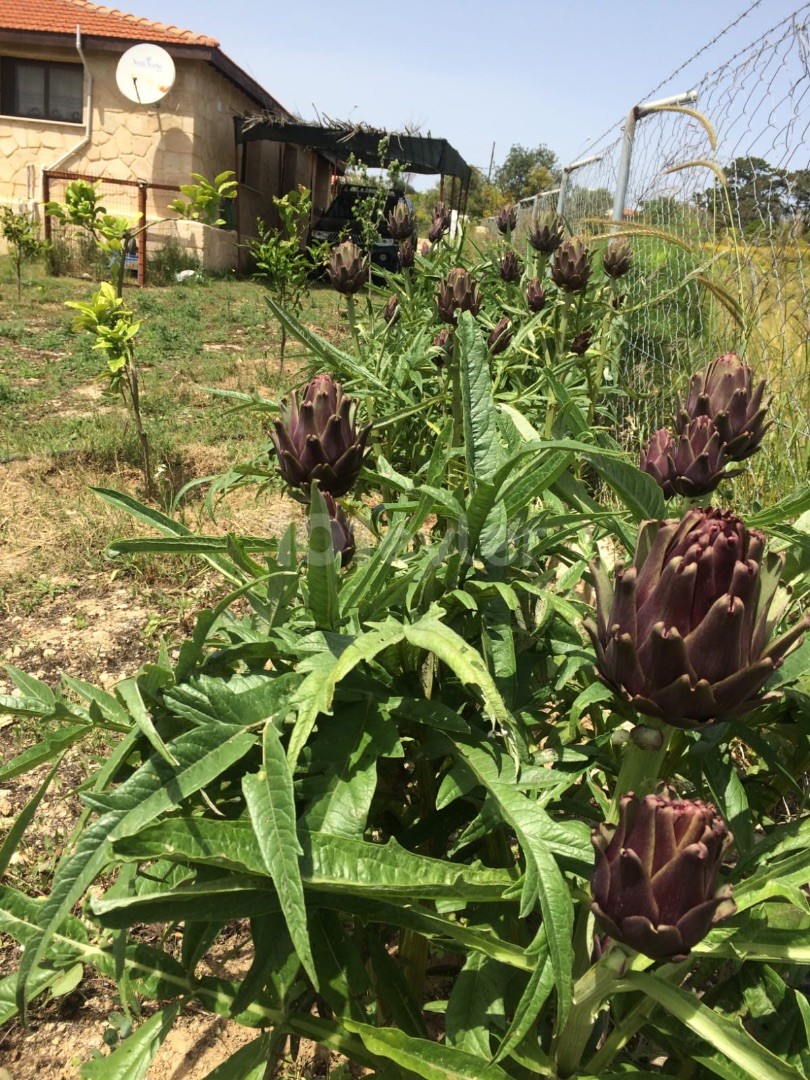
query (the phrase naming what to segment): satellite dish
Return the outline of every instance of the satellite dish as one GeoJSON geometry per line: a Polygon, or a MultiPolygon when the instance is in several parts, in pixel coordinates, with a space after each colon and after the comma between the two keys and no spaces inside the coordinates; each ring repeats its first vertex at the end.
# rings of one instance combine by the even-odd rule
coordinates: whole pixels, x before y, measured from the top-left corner
{"type": "Polygon", "coordinates": [[[175,68],[173,60],[166,50],[156,45],[143,43],[131,47],[120,57],[116,72],[116,82],[121,93],[131,101],[142,104],[152,104],[161,100],[173,86],[175,79],[175,68]]]}

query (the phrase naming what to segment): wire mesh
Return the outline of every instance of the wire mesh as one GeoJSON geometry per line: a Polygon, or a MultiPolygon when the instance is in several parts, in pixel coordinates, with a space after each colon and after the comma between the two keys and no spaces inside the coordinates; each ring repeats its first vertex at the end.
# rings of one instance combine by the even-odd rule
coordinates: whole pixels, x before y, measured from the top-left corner
{"type": "MultiPolygon", "coordinates": [[[[758,470],[772,473],[766,482],[797,482],[807,478],[810,417],[810,307],[808,301],[810,202],[810,164],[807,138],[810,125],[810,3],[806,3],[755,41],[689,83],[690,60],[648,94],[697,90],[694,112],[656,111],[637,120],[623,222],[610,224],[622,150],[624,118],[583,152],[601,159],[569,174],[564,215],[573,234],[591,236],[620,231],[632,235],[635,272],[627,279],[626,341],[617,378],[624,395],[618,398],[619,428],[628,444],[637,446],[656,428],[669,425],[690,373],[702,369],[715,354],[736,350],[769,379],[777,434],[771,437],[758,470]]],[[[549,193],[521,205],[516,239],[523,241],[534,209],[553,209],[558,195],[549,193]]]]}

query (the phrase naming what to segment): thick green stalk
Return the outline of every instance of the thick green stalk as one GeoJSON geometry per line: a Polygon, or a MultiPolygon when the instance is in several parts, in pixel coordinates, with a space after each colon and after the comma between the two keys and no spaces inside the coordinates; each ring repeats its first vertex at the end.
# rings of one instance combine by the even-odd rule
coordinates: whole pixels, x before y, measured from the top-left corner
{"type": "Polygon", "coordinates": [[[614,823],[618,821],[620,800],[626,793],[633,792],[643,796],[653,791],[659,779],[667,748],[673,729],[664,723],[651,718],[645,718],[644,726],[648,733],[660,732],[660,745],[651,749],[641,746],[632,738],[623,748],[621,765],[611,805],[608,821],[614,823]]]}
{"type": "Polygon", "coordinates": [[[574,984],[571,1009],[559,1039],[554,1056],[557,1064],[558,1076],[564,1078],[572,1076],[577,1070],[583,1054],[592,1035],[595,1021],[603,1002],[609,997],[627,962],[627,957],[620,949],[612,948],[574,984]]]}
{"type": "Polygon", "coordinates": [[[355,298],[353,294],[347,292],[346,299],[347,313],[356,352],[359,358],[361,354],[360,340],[357,323],[356,313],[355,298]]]}
{"type": "Polygon", "coordinates": [[[460,346],[457,333],[453,337],[453,350],[450,358],[452,399],[453,431],[452,445],[455,447],[463,445],[463,407],[461,393],[460,368],[460,346]]]}

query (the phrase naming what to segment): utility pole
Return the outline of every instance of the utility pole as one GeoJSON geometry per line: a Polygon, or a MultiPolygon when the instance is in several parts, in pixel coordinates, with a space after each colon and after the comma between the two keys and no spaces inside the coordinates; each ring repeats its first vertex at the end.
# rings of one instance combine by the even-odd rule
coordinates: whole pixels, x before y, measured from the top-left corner
{"type": "Polygon", "coordinates": [[[494,164],[495,147],[496,145],[495,141],[493,141],[489,166],[487,176],[487,183],[490,183],[492,175],[494,164]]]}

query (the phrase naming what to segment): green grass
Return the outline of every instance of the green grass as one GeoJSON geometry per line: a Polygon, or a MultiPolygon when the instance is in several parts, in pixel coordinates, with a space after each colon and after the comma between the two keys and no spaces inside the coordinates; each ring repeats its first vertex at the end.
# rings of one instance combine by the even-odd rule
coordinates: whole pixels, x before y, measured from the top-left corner
{"type": "MultiPolygon", "coordinates": [[[[267,441],[263,419],[247,411],[234,412],[204,388],[216,387],[276,397],[282,388],[278,375],[278,330],[264,302],[264,289],[253,282],[230,279],[207,279],[164,288],[126,289],[125,300],[143,321],[137,341],[136,356],[142,383],[142,409],[158,459],[170,463],[182,455],[184,446],[196,443],[233,448],[236,458],[248,457],[267,441]]],[[[120,460],[138,463],[138,452],[121,398],[107,394],[103,355],[92,349],[90,336],[72,330],[72,313],[64,301],[86,299],[94,287],[91,282],[27,274],[22,301],[17,304],[10,262],[0,259],[0,459],[42,453],[86,456],[103,466],[120,460]]],[[[332,291],[316,288],[310,318],[334,324],[336,299],[332,291]]],[[[294,382],[297,368],[293,346],[289,373],[294,382]]]]}

